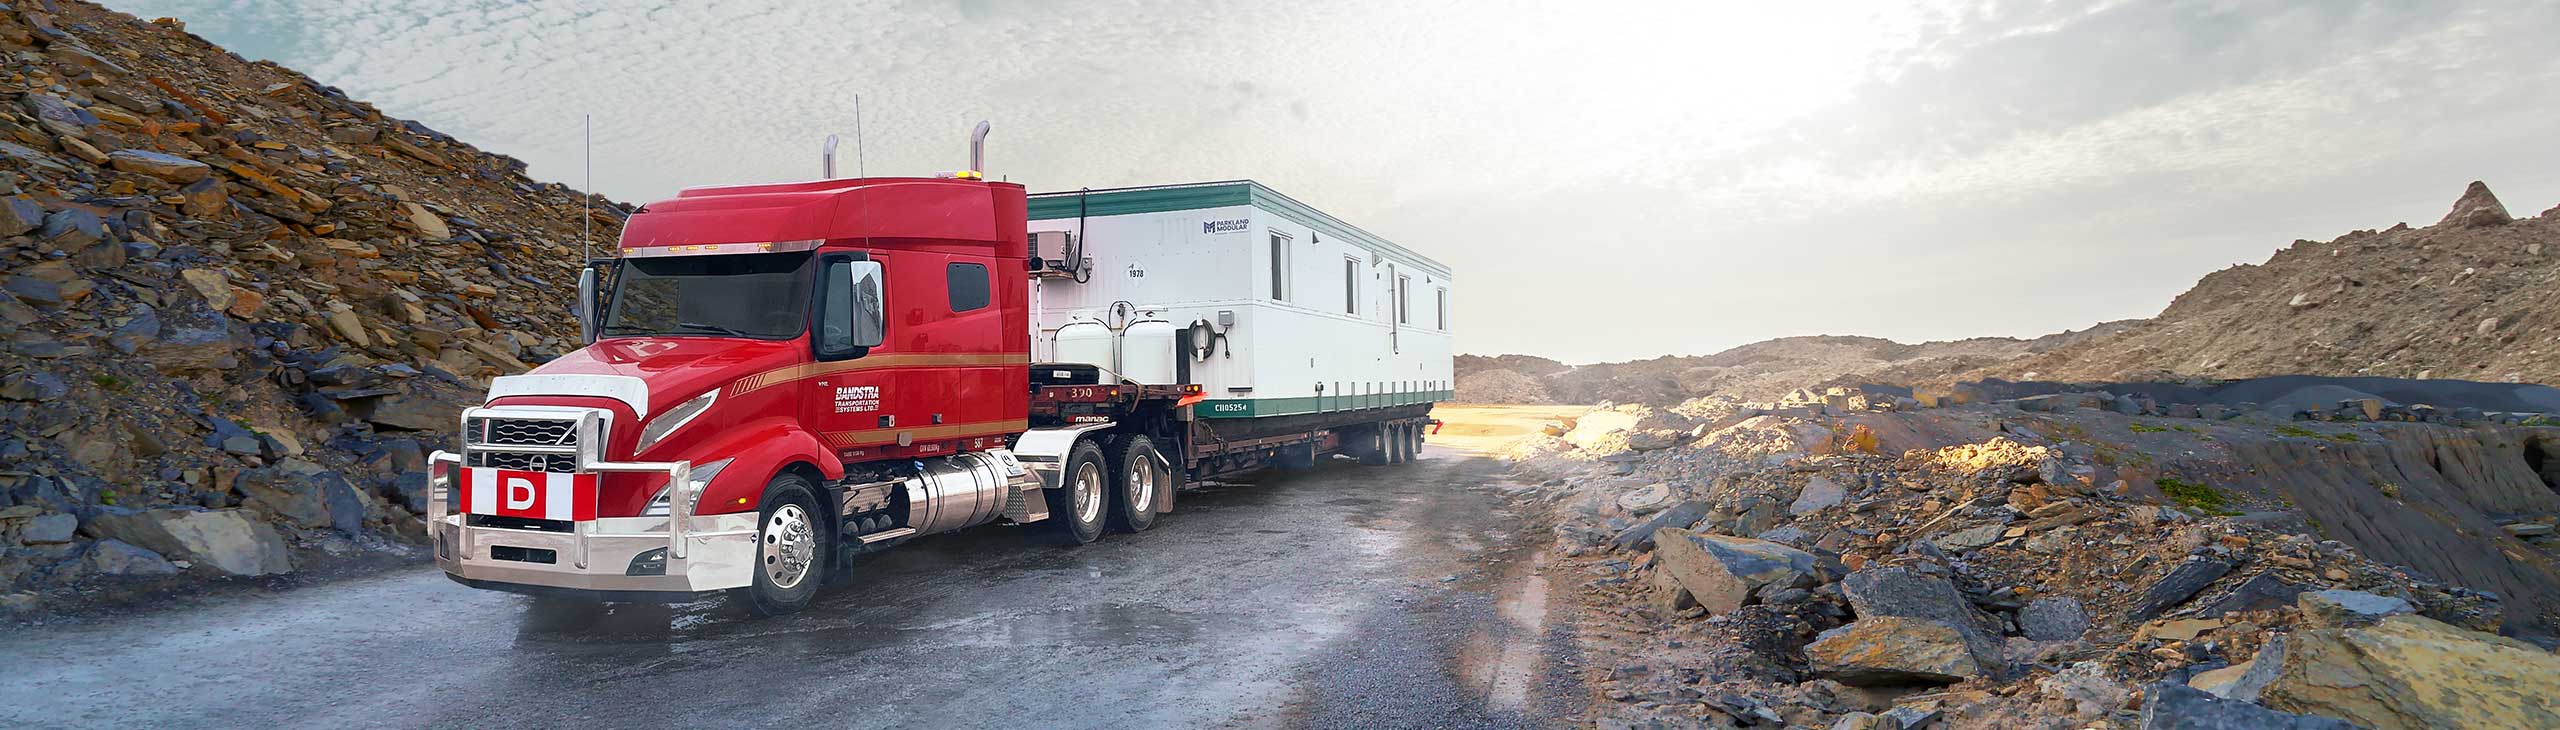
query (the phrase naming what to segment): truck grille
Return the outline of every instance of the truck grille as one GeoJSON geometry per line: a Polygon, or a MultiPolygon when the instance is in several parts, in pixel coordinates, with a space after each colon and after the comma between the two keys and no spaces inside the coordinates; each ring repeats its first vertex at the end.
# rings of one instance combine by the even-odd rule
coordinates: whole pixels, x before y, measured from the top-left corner
{"type": "Polygon", "coordinates": [[[579,441],[575,420],[542,419],[480,418],[474,420],[468,435],[472,442],[481,445],[508,446],[577,446],[579,441]]]}
{"type": "Polygon", "coordinates": [[[474,449],[468,452],[468,465],[520,471],[571,473],[576,471],[578,460],[573,454],[531,453],[507,451],[493,451],[474,449]]]}

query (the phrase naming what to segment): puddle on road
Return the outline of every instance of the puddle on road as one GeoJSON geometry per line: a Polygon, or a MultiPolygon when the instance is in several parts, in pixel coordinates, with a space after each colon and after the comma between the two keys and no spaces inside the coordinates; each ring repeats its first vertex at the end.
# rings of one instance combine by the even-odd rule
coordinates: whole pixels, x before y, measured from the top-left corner
{"type": "Polygon", "coordinates": [[[1495,605],[1496,614],[1508,625],[1502,632],[1475,631],[1461,646],[1458,671],[1462,680],[1471,687],[1484,692],[1490,704],[1503,709],[1527,711],[1531,692],[1543,666],[1548,606],[1548,583],[1542,572],[1548,556],[1539,550],[1534,558],[1509,581],[1495,605]]]}

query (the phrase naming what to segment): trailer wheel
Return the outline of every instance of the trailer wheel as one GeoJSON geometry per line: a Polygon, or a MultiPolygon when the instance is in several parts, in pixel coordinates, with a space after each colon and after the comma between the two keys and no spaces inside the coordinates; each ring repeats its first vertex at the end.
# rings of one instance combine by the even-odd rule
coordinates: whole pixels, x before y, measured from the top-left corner
{"type": "Polygon", "coordinates": [[[1389,451],[1389,464],[1402,464],[1411,461],[1411,455],[1404,427],[1400,424],[1389,424],[1384,427],[1384,439],[1389,451]]]}
{"type": "Polygon", "coordinates": [[[1384,424],[1377,424],[1358,436],[1353,449],[1361,463],[1365,465],[1384,465],[1390,463],[1389,440],[1388,432],[1384,424]]]}
{"type": "Polygon", "coordinates": [[[747,591],[751,610],[758,615],[775,616],[794,612],[807,606],[817,593],[832,540],[831,533],[818,510],[814,489],[807,478],[787,471],[776,476],[767,486],[759,515],[758,545],[753,582],[747,591]]]}
{"type": "Polygon", "coordinates": [[[1417,423],[1408,426],[1409,442],[1409,458],[1418,460],[1425,446],[1426,424],[1417,423]]]}
{"type": "Polygon", "coordinates": [[[1150,528],[1156,519],[1155,505],[1159,489],[1171,489],[1170,478],[1159,462],[1160,455],[1149,438],[1141,434],[1114,440],[1109,459],[1116,487],[1111,490],[1110,528],[1116,531],[1135,533],[1150,528]]]}
{"type": "Polygon", "coordinates": [[[1104,530],[1111,482],[1103,451],[1090,440],[1079,440],[1070,450],[1061,473],[1062,486],[1041,490],[1048,502],[1051,517],[1041,523],[1047,525],[1046,534],[1052,541],[1069,545],[1089,543],[1099,538],[1104,530]]]}

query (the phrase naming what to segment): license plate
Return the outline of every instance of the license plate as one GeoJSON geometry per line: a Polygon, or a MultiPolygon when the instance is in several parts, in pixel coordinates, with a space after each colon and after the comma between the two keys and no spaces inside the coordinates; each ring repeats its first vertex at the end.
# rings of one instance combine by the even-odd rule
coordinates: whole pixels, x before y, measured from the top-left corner
{"type": "Polygon", "coordinates": [[[511,470],[482,467],[465,468],[461,494],[461,512],[472,514],[564,521],[583,521],[596,519],[598,475],[590,473],[561,473],[511,470]]]}

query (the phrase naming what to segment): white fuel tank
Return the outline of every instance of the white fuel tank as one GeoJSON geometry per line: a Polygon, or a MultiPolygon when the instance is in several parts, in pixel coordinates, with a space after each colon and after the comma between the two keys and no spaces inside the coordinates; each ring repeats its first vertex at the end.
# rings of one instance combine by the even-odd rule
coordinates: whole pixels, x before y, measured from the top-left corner
{"type": "Polygon", "coordinates": [[[1163,320],[1145,320],[1129,324],[1123,331],[1121,338],[1121,375],[1139,384],[1160,385],[1178,384],[1177,368],[1181,330],[1171,323],[1163,320]]]}
{"type": "MultiPolygon", "coordinates": [[[[1088,321],[1075,321],[1061,326],[1054,335],[1052,351],[1054,362],[1091,364],[1110,372],[1117,372],[1119,368],[1115,360],[1115,335],[1109,328],[1100,322],[1088,321]]],[[[1111,382],[1106,375],[1106,384],[1111,382]]]]}

